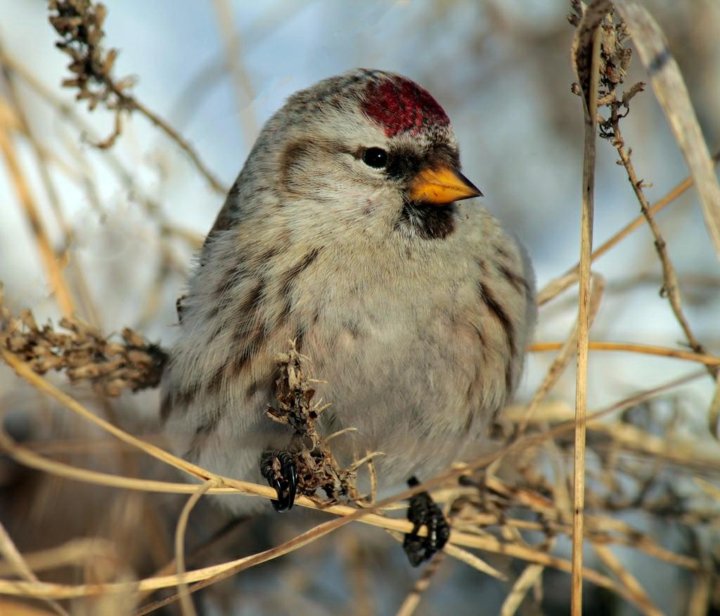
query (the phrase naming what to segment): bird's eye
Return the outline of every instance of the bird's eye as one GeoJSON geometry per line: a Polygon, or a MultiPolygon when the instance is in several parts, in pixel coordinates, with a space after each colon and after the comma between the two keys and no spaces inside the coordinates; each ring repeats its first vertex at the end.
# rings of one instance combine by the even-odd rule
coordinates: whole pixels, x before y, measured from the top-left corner
{"type": "Polygon", "coordinates": [[[388,153],[383,149],[376,147],[372,147],[365,150],[362,155],[362,159],[364,163],[373,168],[384,168],[388,162],[388,153]]]}

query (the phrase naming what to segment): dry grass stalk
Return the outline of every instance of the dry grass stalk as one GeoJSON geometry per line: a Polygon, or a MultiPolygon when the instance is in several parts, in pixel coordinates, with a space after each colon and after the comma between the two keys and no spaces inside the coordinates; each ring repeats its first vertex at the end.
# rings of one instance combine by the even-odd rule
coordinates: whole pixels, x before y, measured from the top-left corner
{"type": "Polygon", "coordinates": [[[581,11],[579,2],[573,4],[574,11],[570,21],[577,27],[573,45],[573,58],[583,102],[585,134],[584,141],[581,227],[580,242],[579,291],[577,337],[577,365],[576,380],[574,468],[573,479],[573,510],[571,611],[574,616],[582,616],[583,555],[585,486],[585,454],[588,358],[589,350],[591,262],[593,230],[597,116],[600,55],[602,40],[601,25],[609,8],[609,2],[599,0],[591,3],[587,10],[581,11]]]}
{"type": "Polygon", "coordinates": [[[512,616],[517,613],[528,592],[537,586],[540,579],[545,568],[539,565],[528,565],[514,583],[503,604],[500,612],[500,616],[512,616]]]}
{"type": "Polygon", "coordinates": [[[251,106],[256,96],[254,91],[248,70],[243,61],[243,56],[239,31],[232,28],[234,24],[232,6],[228,0],[214,0],[213,4],[217,19],[218,29],[223,41],[227,70],[232,80],[235,92],[236,103],[242,124],[243,134],[247,147],[251,148],[259,131],[257,120],[251,106]]]}
{"type": "Polygon", "coordinates": [[[423,594],[429,587],[435,575],[444,561],[444,556],[441,552],[429,563],[420,576],[396,613],[396,616],[412,616],[420,603],[423,594]]]}
{"type": "MultiPolygon", "coordinates": [[[[219,568],[212,567],[188,573],[183,579],[189,582],[197,582],[191,590],[196,590],[226,577],[236,571],[255,565],[299,548],[356,519],[385,528],[407,533],[410,529],[409,523],[403,520],[394,520],[371,513],[393,502],[406,499],[413,492],[437,484],[445,483],[449,478],[464,473],[467,469],[458,469],[412,490],[408,490],[380,503],[372,510],[357,510],[344,506],[331,506],[323,510],[343,517],[315,528],[316,532],[303,535],[288,543],[250,558],[231,562],[219,568]]],[[[541,551],[524,547],[521,542],[517,544],[500,542],[491,535],[476,536],[454,531],[450,543],[486,550],[564,570],[570,572],[570,563],[541,551]]],[[[123,584],[118,585],[116,591],[108,584],[96,587],[87,584],[73,587],[43,584],[42,589],[15,583],[8,585],[0,582],[0,592],[54,598],[65,598],[123,591],[127,586],[123,584]]],[[[586,579],[594,583],[614,590],[632,602],[634,598],[607,578],[586,568],[583,573],[586,579]]],[[[138,582],[137,588],[139,592],[176,585],[178,581],[178,576],[167,576],[138,582]]],[[[226,484],[247,493],[262,494],[267,498],[275,496],[271,489],[222,478],[216,478],[226,484]]],[[[517,450],[526,449],[530,444],[543,442],[561,434],[556,430],[516,442],[512,447],[517,450]]],[[[205,471],[198,472],[185,462],[163,452],[162,458],[180,467],[184,466],[201,476],[205,471]]],[[[105,427],[128,442],[135,442],[135,438],[107,425],[105,427]]],[[[23,376],[33,381],[40,378],[32,372],[15,366],[23,376]]],[[[317,507],[313,502],[301,497],[297,500],[299,505],[317,507]]],[[[489,459],[485,457],[474,462],[475,466],[487,465],[489,459]]],[[[155,455],[154,448],[142,443],[143,449],[155,455]]],[[[93,422],[102,425],[106,422],[95,417],[93,422]]],[[[505,506],[511,507],[514,500],[508,499],[505,506]]],[[[196,491],[192,486],[187,486],[185,492],[196,491]]],[[[62,400],[61,392],[54,392],[55,396],[62,400]]],[[[572,426],[568,424],[562,430],[566,430],[572,426]]],[[[529,502],[538,502],[532,497],[529,502]]],[[[44,386],[51,392],[52,387],[44,386]]]]}
{"type": "Polygon", "coordinates": [[[52,245],[45,222],[42,217],[26,174],[21,166],[15,143],[12,137],[11,126],[7,118],[0,114],[0,151],[8,169],[11,180],[29,227],[32,231],[42,263],[46,271],[48,281],[57,299],[60,309],[65,316],[71,316],[75,310],[75,304],[62,267],[52,245]]]}
{"type": "Polygon", "coordinates": [[[685,158],[694,180],[700,199],[706,226],[716,253],[720,258],[720,188],[711,157],[681,72],[667,45],[666,39],[657,23],[645,8],[630,0],[616,0],[615,5],[622,19],[626,23],[641,60],[648,74],[656,97],[667,119],[679,148],[685,158]]]}

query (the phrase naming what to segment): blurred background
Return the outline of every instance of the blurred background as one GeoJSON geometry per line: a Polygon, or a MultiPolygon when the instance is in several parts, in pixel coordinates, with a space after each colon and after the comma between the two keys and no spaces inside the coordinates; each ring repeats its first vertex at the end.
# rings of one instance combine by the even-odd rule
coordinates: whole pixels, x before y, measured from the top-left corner
{"type": "MultiPolygon", "coordinates": [[[[539,288],[578,262],[583,127],[581,101],[571,93],[570,47],[573,35],[565,0],[265,1],[107,0],[104,47],[120,50],[112,75],[137,79],[129,92],[186,138],[223,187],[232,185],[261,127],[291,93],[326,77],[360,66],[401,72],[425,86],[448,111],[460,143],[465,174],[484,191],[482,203],[522,240],[534,262],[539,288]]],[[[10,142],[17,169],[0,163],[0,275],[7,307],[14,312],[29,306],[40,323],[61,316],[16,179],[19,172],[63,268],[80,316],[108,334],[129,326],[165,346],[174,340],[175,299],[180,295],[198,245],[224,200],[175,143],[138,113],[123,116],[122,133],[110,149],[93,146],[113,132],[114,114],[100,106],[91,112],[60,82],[69,75],[43,0],[0,0],[0,47],[5,75],[0,78],[0,129],[10,142]]],[[[396,613],[419,573],[408,568],[397,544],[381,532],[352,526],[280,561],[245,572],[202,602],[208,613],[269,614],[396,613]]],[[[125,576],[149,575],[164,561],[171,535],[161,524],[179,505],[172,498],[131,494],[46,477],[7,462],[3,471],[0,517],[22,550],[39,550],[81,536],[106,536],[114,543],[142,543],[119,550],[125,576]]],[[[593,265],[608,283],[591,339],[681,347],[685,338],[660,290],[663,278],[650,233],[645,225],[593,265]]],[[[720,146],[720,4],[713,0],[643,2],[660,25],[679,64],[711,153],[720,146]]],[[[87,447],[89,429],[0,367],[0,404],[9,433],[25,443],[46,442],[45,453],[82,466],[143,474],[146,463],[97,434],[96,448],[87,447]],[[53,453],[49,444],[61,439],[66,449],[53,453]]],[[[720,351],[720,273],[695,191],[687,191],[657,217],[680,279],[686,315],[697,337],[711,353],[720,351]]],[[[650,88],[635,98],[623,128],[638,173],[649,185],[645,193],[654,202],[687,176],[687,168],[650,88]]],[[[698,370],[687,362],[630,353],[593,353],[589,378],[589,408],[598,408],[698,370]]],[[[495,614],[510,588],[448,558],[414,613],[495,614]]],[[[595,236],[598,245],[635,217],[640,209],[612,146],[598,142],[595,236]]],[[[688,433],[709,440],[705,424],[714,387],[707,376],[672,390],[652,412],[677,418],[688,433]]],[[[152,436],[156,417],[156,391],[104,402],[58,378],[67,391],[133,431],[152,436]]],[[[651,566],[641,559],[634,571],[663,613],[683,614],[688,603],[682,589],[687,581],[674,567],[651,566]]],[[[318,520],[308,515],[242,528],[226,546],[230,558],[279,542],[318,520]]],[[[576,297],[571,290],[541,310],[537,342],[564,341],[576,316],[576,297]]],[[[548,571],[543,613],[565,613],[567,575],[548,571]]],[[[532,352],[518,402],[526,402],[542,379],[554,355],[532,352]]],[[[620,599],[592,593],[587,613],[635,613],[620,599]]],[[[220,514],[203,507],[189,541],[200,541],[224,523],[220,514]]],[[[573,405],[575,376],[571,366],[550,397],[573,405]]],[[[677,548],[686,537],[663,525],[654,529],[677,548]]],[[[647,79],[636,57],[627,83],[647,79]]],[[[520,613],[540,613],[528,603],[520,613]]],[[[645,531],[656,522],[639,521],[645,531]]]]}

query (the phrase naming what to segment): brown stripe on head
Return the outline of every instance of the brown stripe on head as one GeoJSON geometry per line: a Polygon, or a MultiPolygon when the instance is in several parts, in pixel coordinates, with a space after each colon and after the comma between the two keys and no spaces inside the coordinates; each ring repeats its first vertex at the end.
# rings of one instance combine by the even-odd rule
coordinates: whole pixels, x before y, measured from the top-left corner
{"type": "Polygon", "coordinates": [[[279,181],[281,186],[288,192],[295,192],[294,187],[295,170],[298,166],[303,164],[303,160],[309,159],[312,155],[314,145],[310,139],[292,141],[285,147],[280,158],[279,181]]]}
{"type": "MultiPolygon", "coordinates": [[[[279,187],[289,195],[296,197],[308,197],[316,200],[327,201],[317,189],[322,186],[332,188],[331,180],[317,171],[323,168],[326,160],[335,158],[342,153],[352,153],[342,142],[315,138],[305,138],[290,142],[283,150],[280,157],[280,165],[278,181],[279,187]],[[307,179],[309,173],[313,175],[313,182],[309,185],[307,179]]],[[[281,203],[285,202],[281,198],[281,203]]]]}

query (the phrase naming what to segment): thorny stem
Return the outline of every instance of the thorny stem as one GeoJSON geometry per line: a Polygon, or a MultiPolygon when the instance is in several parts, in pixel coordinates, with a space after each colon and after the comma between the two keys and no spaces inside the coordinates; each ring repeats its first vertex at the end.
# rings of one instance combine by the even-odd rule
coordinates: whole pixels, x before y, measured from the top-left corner
{"type": "MultiPolygon", "coordinates": [[[[694,335],[682,309],[682,303],[676,271],[669,257],[666,244],[658,225],[651,212],[651,206],[643,191],[644,181],[638,178],[631,159],[631,151],[626,148],[619,124],[620,116],[617,112],[616,106],[612,105],[612,119],[614,136],[612,142],[620,158],[620,162],[625,169],[630,183],[654,238],[654,244],[663,270],[663,285],[661,289],[661,296],[667,297],[674,314],[684,333],[690,347],[696,354],[707,355],[706,349],[694,335]]],[[[715,379],[718,375],[718,366],[706,365],[707,372],[715,379]]]]}

